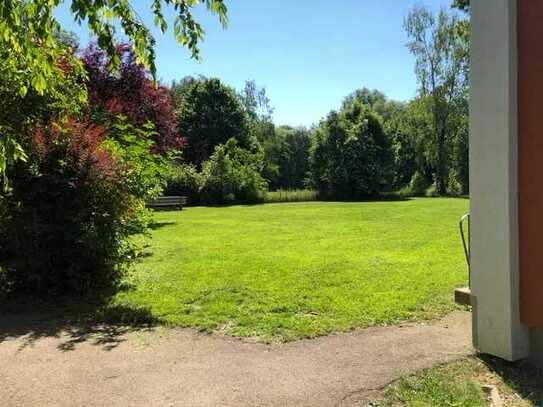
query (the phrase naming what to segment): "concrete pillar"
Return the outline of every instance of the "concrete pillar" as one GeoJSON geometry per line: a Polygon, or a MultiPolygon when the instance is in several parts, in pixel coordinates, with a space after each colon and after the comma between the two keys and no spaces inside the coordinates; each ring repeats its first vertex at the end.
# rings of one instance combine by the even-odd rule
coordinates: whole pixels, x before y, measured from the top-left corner
{"type": "Polygon", "coordinates": [[[518,163],[517,66],[517,0],[472,0],[471,5],[472,18],[470,130],[471,252],[471,288],[472,292],[474,345],[480,352],[494,355],[512,361],[527,357],[529,353],[529,329],[520,322],[519,299],[518,163]]]}

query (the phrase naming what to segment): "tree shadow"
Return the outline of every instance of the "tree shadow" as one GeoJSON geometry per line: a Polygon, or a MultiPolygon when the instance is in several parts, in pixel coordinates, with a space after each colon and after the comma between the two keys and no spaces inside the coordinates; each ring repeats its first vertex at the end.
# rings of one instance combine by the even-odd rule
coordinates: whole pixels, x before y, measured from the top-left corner
{"type": "Polygon", "coordinates": [[[543,401],[543,371],[526,361],[512,362],[507,362],[501,359],[487,355],[479,355],[479,357],[491,371],[501,377],[507,385],[508,385],[518,394],[523,398],[530,401],[536,405],[540,405],[543,401]]]}
{"type": "Polygon", "coordinates": [[[177,222],[154,222],[149,225],[149,229],[156,230],[170,226],[172,226],[177,224],[177,222]]]}
{"type": "Polygon", "coordinates": [[[88,300],[68,298],[62,298],[54,303],[50,301],[20,298],[20,307],[13,306],[0,308],[0,343],[11,340],[19,340],[19,351],[32,346],[38,341],[47,338],[56,338],[58,342],[57,349],[63,352],[75,350],[81,343],[89,343],[100,347],[107,352],[114,349],[126,340],[126,336],[132,332],[139,331],[146,332],[153,331],[162,321],[151,313],[150,308],[111,303],[109,297],[99,299],[88,300]]]}

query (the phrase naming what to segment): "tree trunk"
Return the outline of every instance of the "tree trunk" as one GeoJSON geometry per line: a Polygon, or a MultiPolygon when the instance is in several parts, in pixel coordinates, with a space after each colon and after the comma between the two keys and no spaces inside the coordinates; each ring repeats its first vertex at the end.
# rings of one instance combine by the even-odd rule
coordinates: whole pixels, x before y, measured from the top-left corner
{"type": "Polygon", "coordinates": [[[438,134],[437,146],[436,185],[436,192],[440,195],[445,195],[447,192],[447,173],[446,152],[445,131],[442,127],[438,134]]]}

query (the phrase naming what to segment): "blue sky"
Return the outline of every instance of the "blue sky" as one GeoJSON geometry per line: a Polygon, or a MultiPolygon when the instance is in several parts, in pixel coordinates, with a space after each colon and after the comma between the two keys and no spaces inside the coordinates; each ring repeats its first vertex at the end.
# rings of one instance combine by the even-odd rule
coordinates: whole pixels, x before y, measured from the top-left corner
{"type": "MultiPolygon", "coordinates": [[[[331,110],[339,106],[343,98],[355,89],[364,86],[381,90],[395,100],[408,100],[415,95],[417,88],[416,78],[413,71],[414,61],[405,46],[407,39],[402,27],[404,17],[415,3],[426,5],[436,10],[441,6],[449,7],[452,0],[225,0],[229,10],[229,27],[224,31],[215,17],[200,9],[195,14],[206,30],[206,37],[201,46],[203,60],[199,62],[190,59],[190,54],[176,43],[171,33],[162,35],[156,30],[158,76],[164,84],[191,74],[222,78],[224,82],[238,89],[242,88],[245,80],[250,79],[265,87],[275,111],[274,120],[277,124],[310,125],[317,122],[331,110]]],[[[76,25],[68,11],[69,1],[57,11],[57,16],[65,28],[76,33],[84,45],[89,37],[85,29],[76,25]]],[[[150,12],[144,7],[149,1],[133,0],[140,16],[150,24],[150,12]]]]}

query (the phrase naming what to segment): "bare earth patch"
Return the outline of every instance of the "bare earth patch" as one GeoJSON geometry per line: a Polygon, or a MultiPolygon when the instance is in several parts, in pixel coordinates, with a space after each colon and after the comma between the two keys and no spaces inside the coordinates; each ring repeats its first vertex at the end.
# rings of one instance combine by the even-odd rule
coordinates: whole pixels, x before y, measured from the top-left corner
{"type": "Polygon", "coordinates": [[[377,327],[284,344],[268,345],[220,336],[203,334],[187,329],[152,328],[140,329],[102,325],[94,327],[71,327],[0,315],[0,398],[2,406],[280,406],[346,406],[363,405],[378,390],[402,376],[442,363],[455,360],[472,353],[470,313],[457,311],[438,321],[422,324],[411,323],[393,327],[377,327]]]}

